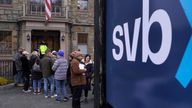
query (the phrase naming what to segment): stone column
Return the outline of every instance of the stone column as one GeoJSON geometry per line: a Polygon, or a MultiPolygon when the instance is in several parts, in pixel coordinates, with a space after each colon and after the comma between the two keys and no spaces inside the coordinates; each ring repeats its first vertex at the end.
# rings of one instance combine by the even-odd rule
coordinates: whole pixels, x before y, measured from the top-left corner
{"type": "Polygon", "coordinates": [[[30,53],[31,53],[31,30],[23,30],[22,35],[22,40],[21,47],[26,48],[24,49],[30,53]]]}
{"type": "Polygon", "coordinates": [[[68,33],[64,31],[60,31],[60,49],[64,50],[65,54],[65,58],[67,59],[68,57],[68,55],[69,51],[68,53],[69,49],[69,45],[68,42],[69,44],[68,37],[68,33]]]}

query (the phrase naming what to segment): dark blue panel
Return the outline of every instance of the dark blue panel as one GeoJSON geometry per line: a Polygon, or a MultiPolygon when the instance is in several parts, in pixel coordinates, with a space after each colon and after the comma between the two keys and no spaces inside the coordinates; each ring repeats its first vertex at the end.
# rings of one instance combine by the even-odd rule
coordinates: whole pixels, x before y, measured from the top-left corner
{"type": "MultiPolygon", "coordinates": [[[[165,62],[159,65],[154,64],[149,58],[146,63],[142,62],[142,38],[143,40],[142,34],[143,30],[142,25],[143,18],[142,14],[143,10],[143,3],[147,0],[107,0],[106,24],[107,36],[107,52],[106,56],[107,60],[107,101],[115,108],[192,108],[192,84],[190,83],[186,89],[179,83],[175,77],[177,71],[182,59],[190,38],[191,37],[189,21],[187,19],[179,0],[150,0],[149,9],[149,18],[157,9],[162,9],[166,11],[170,17],[172,30],[172,38],[171,49],[168,57],[165,62]],[[136,58],[134,62],[128,61],[126,56],[126,52],[124,51],[122,60],[116,61],[112,54],[112,49],[119,51],[119,47],[113,44],[112,37],[114,28],[118,25],[124,26],[122,25],[128,21],[131,42],[132,43],[135,19],[141,18],[141,24],[139,33],[139,37],[136,55],[136,58]]],[[[152,52],[157,52],[161,46],[162,37],[161,28],[159,23],[152,23],[149,34],[149,44],[152,52]]],[[[123,47],[125,47],[125,41],[124,36],[118,37],[123,43],[123,47]]]]}

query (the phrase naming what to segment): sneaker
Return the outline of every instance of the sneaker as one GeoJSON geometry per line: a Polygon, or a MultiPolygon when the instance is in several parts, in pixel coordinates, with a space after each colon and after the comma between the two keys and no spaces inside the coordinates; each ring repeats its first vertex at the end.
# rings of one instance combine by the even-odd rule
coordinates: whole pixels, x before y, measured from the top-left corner
{"type": "Polygon", "coordinates": [[[21,90],[25,93],[27,93],[27,90],[23,90],[25,89],[21,90]]]}
{"type": "Polygon", "coordinates": [[[71,95],[69,98],[71,101],[73,99],[71,95]]]}
{"type": "Polygon", "coordinates": [[[37,92],[38,95],[42,94],[40,93],[42,92],[37,92]]]}
{"type": "Polygon", "coordinates": [[[67,102],[69,99],[65,97],[63,100],[65,102],[67,102]]]}
{"type": "Polygon", "coordinates": [[[34,92],[32,93],[36,95],[38,93],[34,92]]]}
{"type": "Polygon", "coordinates": [[[20,83],[16,85],[19,87],[23,87],[25,85],[21,83],[20,83]]]}
{"type": "Polygon", "coordinates": [[[61,100],[56,98],[55,100],[58,102],[61,102],[61,100]]]}
{"type": "Polygon", "coordinates": [[[32,91],[30,90],[29,88],[27,91],[28,93],[32,91]]]}
{"type": "Polygon", "coordinates": [[[46,100],[48,97],[49,96],[45,96],[46,100]]]}
{"type": "Polygon", "coordinates": [[[57,94],[54,94],[55,97],[57,97],[57,94]]]}
{"type": "Polygon", "coordinates": [[[54,98],[56,96],[52,95],[51,98],[54,98]]]}
{"type": "Polygon", "coordinates": [[[88,102],[88,101],[86,97],[79,102],[89,103],[88,102]]]}
{"type": "Polygon", "coordinates": [[[24,94],[25,93],[28,93],[32,91],[28,89],[29,90],[25,90],[23,89],[24,94]]]}

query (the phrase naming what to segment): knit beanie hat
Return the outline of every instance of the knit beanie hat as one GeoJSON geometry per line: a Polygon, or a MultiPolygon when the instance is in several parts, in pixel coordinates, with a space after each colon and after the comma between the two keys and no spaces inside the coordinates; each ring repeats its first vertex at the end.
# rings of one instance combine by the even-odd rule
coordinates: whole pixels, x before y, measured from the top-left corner
{"type": "Polygon", "coordinates": [[[58,55],[62,57],[64,56],[64,51],[63,50],[59,50],[57,54],[58,55]]]}

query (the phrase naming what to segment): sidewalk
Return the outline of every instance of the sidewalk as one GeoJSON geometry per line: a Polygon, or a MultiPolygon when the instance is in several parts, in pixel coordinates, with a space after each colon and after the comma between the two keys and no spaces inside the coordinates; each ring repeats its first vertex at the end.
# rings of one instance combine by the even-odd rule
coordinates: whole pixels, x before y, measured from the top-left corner
{"type": "MultiPolygon", "coordinates": [[[[31,93],[24,93],[22,92],[22,88],[16,87],[13,88],[8,90],[0,90],[0,108],[72,108],[71,106],[71,102],[73,101],[69,100],[68,102],[57,102],[56,103],[55,98],[51,98],[45,99],[43,95],[43,94],[38,95],[34,95],[31,91],[31,93]]],[[[90,94],[88,99],[88,103],[81,103],[81,108],[93,108],[94,104],[94,100],[93,95],[90,94]]]]}

